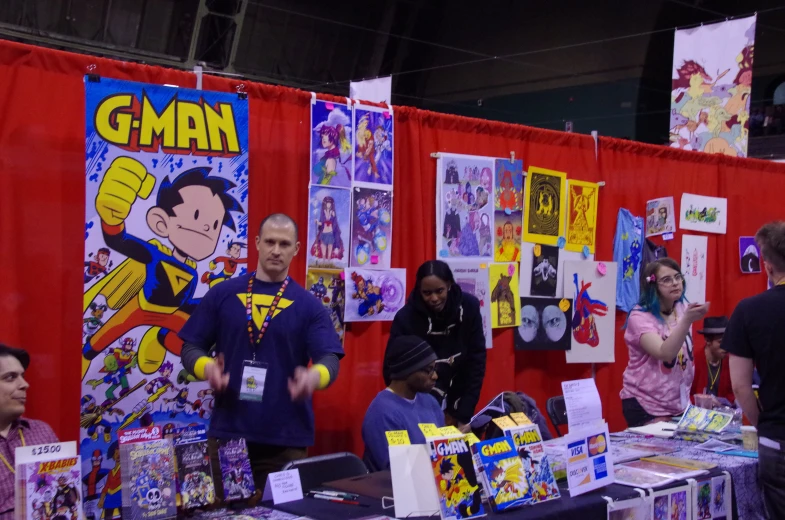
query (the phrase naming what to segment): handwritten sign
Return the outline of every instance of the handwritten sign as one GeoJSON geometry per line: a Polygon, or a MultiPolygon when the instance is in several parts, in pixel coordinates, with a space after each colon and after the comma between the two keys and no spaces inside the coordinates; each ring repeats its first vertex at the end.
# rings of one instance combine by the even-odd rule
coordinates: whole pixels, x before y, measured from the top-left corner
{"type": "Polygon", "coordinates": [[[389,446],[403,445],[407,445],[411,444],[409,436],[407,430],[400,430],[396,431],[389,431],[385,432],[387,440],[389,446]]]}
{"type": "Polygon", "coordinates": [[[510,417],[506,416],[496,418],[492,421],[503,430],[509,428],[515,428],[517,425],[515,421],[513,421],[510,417]]]}
{"type": "Polygon", "coordinates": [[[55,443],[31,446],[23,446],[15,448],[15,464],[18,466],[24,464],[77,457],[76,441],[67,442],[55,443]]]}
{"type": "Polygon", "coordinates": [[[466,439],[468,443],[470,446],[480,442],[478,438],[473,432],[468,432],[470,433],[466,434],[466,439]]]}
{"type": "Polygon", "coordinates": [[[426,438],[431,438],[438,437],[442,436],[438,428],[432,422],[427,424],[418,424],[418,426],[426,438]]]}
{"type": "Polygon", "coordinates": [[[266,483],[263,497],[263,501],[272,500],[275,505],[303,499],[303,494],[300,476],[298,468],[290,470],[278,472],[269,474],[266,483]]]}
{"type": "Polygon", "coordinates": [[[524,413],[520,412],[514,412],[509,415],[517,425],[523,425],[532,424],[530,420],[524,413]]]}

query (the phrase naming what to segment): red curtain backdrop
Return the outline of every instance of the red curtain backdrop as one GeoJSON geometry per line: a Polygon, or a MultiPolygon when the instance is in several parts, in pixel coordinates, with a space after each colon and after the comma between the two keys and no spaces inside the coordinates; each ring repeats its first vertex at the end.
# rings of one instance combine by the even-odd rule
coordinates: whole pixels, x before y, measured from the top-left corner
{"type": "MultiPolygon", "coordinates": [[[[0,41],[0,213],[0,341],[24,347],[31,352],[29,416],[49,421],[61,439],[77,439],[80,391],[81,306],[84,227],[84,74],[88,72],[117,79],[195,87],[195,76],[190,73],[56,51],[0,41]]],[[[753,234],[762,223],[782,216],[782,195],[785,191],[785,166],[763,161],[731,159],[618,140],[563,133],[396,107],[393,266],[407,268],[410,287],[418,264],[435,256],[435,162],[432,151],[505,157],[512,151],[528,165],[566,171],[569,178],[607,182],[601,190],[597,260],[611,260],[618,207],[643,215],[647,198],[673,195],[678,205],[682,192],[728,197],[728,235],[709,235],[707,298],[712,302],[711,314],[730,313],[738,300],[766,289],[764,276],[740,274],[737,237],[753,234]]],[[[300,223],[305,237],[309,159],[310,93],[290,89],[243,82],[250,101],[250,226],[253,231],[265,214],[287,212],[300,223]]],[[[389,329],[388,323],[350,324],[338,382],[316,397],[317,453],[346,450],[362,453],[361,425],[367,405],[382,387],[381,362],[389,329]]],[[[503,390],[520,390],[534,397],[543,413],[547,398],[561,393],[560,381],[592,376],[591,365],[566,365],[563,353],[514,352],[512,329],[494,331],[494,348],[490,350],[481,401],[485,402],[503,390]]],[[[618,395],[627,355],[621,331],[616,334],[616,363],[596,366],[596,378],[606,417],[613,431],[625,427],[618,395]]],[[[235,92],[239,81],[204,76],[203,89],[235,92]]],[[[292,264],[293,277],[302,284],[305,276],[304,252],[292,264]]],[[[680,259],[681,231],[666,245],[671,255],[680,259]]],[[[620,328],[625,316],[618,314],[617,322],[620,328]]]]}

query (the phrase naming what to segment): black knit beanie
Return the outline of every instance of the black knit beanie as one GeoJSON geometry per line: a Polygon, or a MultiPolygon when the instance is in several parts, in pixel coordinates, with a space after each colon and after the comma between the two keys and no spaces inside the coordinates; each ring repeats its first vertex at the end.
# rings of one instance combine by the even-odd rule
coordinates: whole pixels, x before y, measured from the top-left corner
{"type": "Polygon", "coordinates": [[[427,342],[416,336],[398,336],[391,341],[388,345],[385,357],[389,370],[389,375],[391,380],[403,380],[413,373],[426,367],[437,359],[435,352],[427,342]]]}

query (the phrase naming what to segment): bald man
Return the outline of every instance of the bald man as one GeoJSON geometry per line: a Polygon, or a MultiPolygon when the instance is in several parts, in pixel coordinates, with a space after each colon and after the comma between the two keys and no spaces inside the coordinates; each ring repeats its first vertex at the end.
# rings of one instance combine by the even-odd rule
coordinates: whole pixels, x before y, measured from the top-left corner
{"type": "Polygon", "coordinates": [[[311,397],[315,390],[326,388],[336,378],[343,349],[328,312],[316,298],[289,277],[289,267],[300,248],[296,223],[286,214],[273,214],[262,220],[256,242],[259,259],[256,271],[218,284],[208,291],[179,334],[185,343],[182,353],[183,366],[199,379],[206,380],[217,395],[208,434],[213,439],[246,438],[256,487],[262,489],[270,472],[280,471],[287,462],[305,457],[307,448],[314,444],[314,423],[311,397]],[[217,356],[209,357],[208,352],[214,344],[217,356]]]}

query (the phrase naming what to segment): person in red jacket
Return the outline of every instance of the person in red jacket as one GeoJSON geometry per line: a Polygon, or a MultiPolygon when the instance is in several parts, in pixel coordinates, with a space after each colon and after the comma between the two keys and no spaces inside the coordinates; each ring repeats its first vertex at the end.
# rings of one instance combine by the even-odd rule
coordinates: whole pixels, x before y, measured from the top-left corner
{"type": "Polygon", "coordinates": [[[702,357],[699,351],[695,351],[695,374],[692,389],[692,394],[704,394],[726,399],[731,403],[735,402],[731,381],[727,353],[721,347],[722,339],[729,319],[723,315],[719,317],[706,317],[704,321],[704,329],[697,331],[706,339],[702,357]]]}

